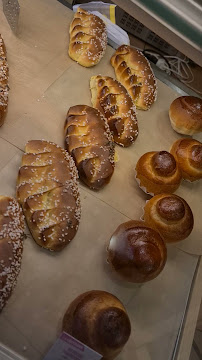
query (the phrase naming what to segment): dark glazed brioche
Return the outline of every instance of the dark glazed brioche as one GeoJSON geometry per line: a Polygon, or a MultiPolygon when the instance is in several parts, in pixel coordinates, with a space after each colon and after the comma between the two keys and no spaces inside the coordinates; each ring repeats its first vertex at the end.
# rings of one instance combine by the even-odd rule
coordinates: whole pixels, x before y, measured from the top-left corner
{"type": "Polygon", "coordinates": [[[118,275],[127,281],[137,283],[142,283],[153,279],[158,276],[163,269],[167,258],[167,251],[163,240],[159,234],[142,221],[132,221],[132,220],[120,225],[116,230],[112,236],[109,243],[108,250],[107,259],[113,270],[115,270],[118,275]]]}
{"type": "Polygon", "coordinates": [[[64,129],[65,129],[65,135],[66,147],[69,153],[71,154],[75,161],[77,166],[80,178],[91,188],[97,190],[106,185],[110,180],[114,170],[114,143],[106,120],[98,110],[86,105],[78,105],[71,107],[68,111],[64,129]]]}
{"type": "Polygon", "coordinates": [[[107,292],[95,290],[87,292],[79,296],[71,303],[64,316],[63,321],[63,330],[102,355],[104,360],[112,360],[119,354],[129,338],[131,330],[130,321],[123,305],[116,297],[107,292]]]}

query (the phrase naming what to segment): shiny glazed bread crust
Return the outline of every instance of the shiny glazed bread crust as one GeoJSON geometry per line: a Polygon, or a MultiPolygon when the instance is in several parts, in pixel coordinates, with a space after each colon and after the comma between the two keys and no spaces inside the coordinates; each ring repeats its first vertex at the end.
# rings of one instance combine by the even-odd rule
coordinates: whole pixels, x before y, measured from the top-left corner
{"type": "Polygon", "coordinates": [[[106,120],[98,110],[86,105],[77,105],[72,107],[68,111],[64,129],[65,131],[65,135],[66,147],[68,151],[73,157],[76,163],[79,173],[80,178],[92,189],[98,190],[107,184],[110,180],[114,170],[114,145],[111,133],[106,120]]]}
{"type": "Polygon", "coordinates": [[[21,209],[17,201],[13,198],[5,196],[0,196],[0,311],[2,310],[10,296],[16,284],[18,275],[20,271],[23,248],[24,222],[24,217],[21,209]]]}
{"type": "Polygon", "coordinates": [[[112,360],[119,354],[130,336],[131,328],[130,321],[123,305],[116,297],[109,293],[104,291],[94,290],[96,291],[90,291],[80,295],[71,303],[66,312],[63,319],[63,330],[76,338],[102,355],[103,355],[103,360],[112,360]]]}
{"type": "Polygon", "coordinates": [[[5,45],[0,33],[0,126],[3,124],[6,114],[8,103],[8,90],[9,92],[8,80],[9,70],[6,55],[6,50],[5,45]]]}
{"type": "Polygon", "coordinates": [[[196,133],[202,132],[202,99],[196,97],[190,96],[182,96],[177,98],[171,103],[169,111],[169,115],[172,127],[176,132],[187,135],[192,135],[196,133]]]}
{"type": "Polygon", "coordinates": [[[172,146],[170,151],[171,153],[175,158],[181,170],[183,178],[188,180],[192,182],[196,180],[202,179],[202,143],[194,139],[184,138],[186,139],[180,139],[174,142],[172,146]]]}
{"type": "Polygon", "coordinates": [[[136,109],[134,105],[131,97],[128,93],[124,86],[117,81],[110,77],[101,75],[91,77],[90,84],[91,91],[92,95],[92,105],[101,111],[107,120],[115,142],[118,144],[126,147],[131,145],[135,140],[138,134],[138,128],[136,114],[136,109]]]}
{"type": "Polygon", "coordinates": [[[154,151],[152,152],[148,152],[141,156],[136,165],[136,178],[140,184],[141,187],[146,188],[147,193],[155,194],[164,193],[162,192],[172,193],[176,191],[180,184],[182,179],[181,172],[178,165],[175,160],[173,156],[167,151],[162,151],[158,152],[154,151]]]}
{"type": "Polygon", "coordinates": [[[17,197],[23,209],[27,223],[35,241],[39,245],[49,250],[58,251],[63,249],[74,237],[77,231],[79,223],[81,210],[80,205],[80,199],[77,182],[78,174],[73,160],[68,153],[57,145],[53,143],[41,140],[31,140],[26,144],[25,153],[22,158],[22,163],[19,172],[17,182],[17,197]]]}
{"type": "Polygon", "coordinates": [[[148,110],[156,99],[157,93],[157,87],[156,80],[150,65],[148,61],[144,55],[138,50],[127,45],[121,45],[116,51],[111,59],[111,63],[114,68],[117,79],[127,90],[138,109],[144,110],[148,110]]]}
{"type": "Polygon", "coordinates": [[[113,270],[115,270],[118,275],[128,282],[141,283],[149,281],[157,277],[164,267],[167,259],[167,252],[166,247],[162,238],[155,230],[151,228],[144,222],[131,220],[120,225],[113,234],[109,242],[107,257],[107,259],[113,270]]]}
{"type": "Polygon", "coordinates": [[[189,206],[185,200],[178,196],[173,194],[161,194],[155,196],[146,203],[144,210],[144,219],[147,224],[154,229],[159,232],[163,239],[168,243],[180,241],[188,237],[190,234],[193,228],[194,221],[192,212],[189,206]]]}
{"type": "Polygon", "coordinates": [[[107,34],[106,27],[103,21],[98,17],[80,8],[79,7],[74,15],[74,19],[70,25],[70,29],[69,31],[70,35],[69,50],[69,56],[81,65],[85,67],[90,67],[96,65],[100,61],[104,54],[106,49],[107,43],[107,34]]]}

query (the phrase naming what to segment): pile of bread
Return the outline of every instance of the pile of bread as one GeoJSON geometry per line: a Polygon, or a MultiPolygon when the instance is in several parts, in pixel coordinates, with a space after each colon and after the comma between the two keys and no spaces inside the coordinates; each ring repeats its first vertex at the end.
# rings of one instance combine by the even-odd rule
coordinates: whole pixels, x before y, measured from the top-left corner
{"type": "MultiPolygon", "coordinates": [[[[115,168],[114,153],[115,143],[124,147],[130,146],[138,136],[138,129],[136,109],[148,110],[156,99],[156,81],[149,63],[141,52],[129,46],[122,45],[115,52],[111,59],[111,63],[114,68],[117,80],[110,77],[100,75],[91,77],[90,82],[92,97],[92,107],[85,105],[75,105],[68,110],[64,126],[66,150],[53,143],[42,140],[31,140],[26,145],[17,180],[17,200],[4,196],[0,196],[0,311],[4,307],[15,285],[20,268],[23,246],[24,223],[23,212],[32,235],[38,245],[52,251],[62,250],[75,236],[79,225],[81,211],[78,178],[93,190],[101,190],[110,180],[115,168]]],[[[172,146],[170,151],[152,151],[141,156],[134,168],[134,177],[145,192],[151,194],[152,198],[145,204],[143,220],[132,220],[119,226],[112,235],[108,244],[106,258],[114,272],[124,281],[142,283],[153,279],[163,270],[167,256],[166,244],[182,240],[189,236],[193,228],[194,223],[192,211],[185,200],[174,194],[183,179],[191,181],[202,179],[202,144],[198,141],[187,137],[176,141],[172,146]]],[[[98,352],[106,359],[114,359],[120,352],[130,336],[131,327],[129,318],[123,305],[115,296],[103,291],[92,291],[81,295],[71,303],[63,319],[63,330],[67,332],[98,352]]],[[[96,65],[104,54],[107,43],[106,25],[98,17],[78,8],[70,27],[69,56],[83,66],[88,67],[96,65]]],[[[175,130],[184,134],[191,134],[202,131],[202,100],[191,97],[182,97],[175,100],[170,107],[170,121],[175,130]]],[[[8,103],[8,68],[4,43],[0,36],[0,122],[3,123],[8,103]]]]}

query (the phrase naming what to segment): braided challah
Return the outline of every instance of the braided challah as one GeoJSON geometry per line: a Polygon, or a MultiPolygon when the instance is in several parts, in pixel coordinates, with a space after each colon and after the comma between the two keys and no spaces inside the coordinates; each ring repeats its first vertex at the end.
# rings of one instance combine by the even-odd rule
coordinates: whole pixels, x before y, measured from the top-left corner
{"type": "Polygon", "coordinates": [[[65,123],[65,135],[66,147],[69,153],[71,154],[75,161],[77,166],[80,178],[92,189],[98,190],[109,182],[114,170],[114,143],[106,120],[98,110],[86,105],[76,105],[69,109],[65,123]]]}
{"type": "Polygon", "coordinates": [[[117,79],[126,88],[128,92],[131,96],[135,104],[138,108],[142,110],[146,110],[150,108],[150,107],[156,99],[157,90],[156,81],[155,77],[148,61],[142,53],[138,50],[127,45],[123,45],[118,48],[114,54],[111,59],[111,63],[114,68],[117,79]]]}
{"type": "Polygon", "coordinates": [[[138,134],[138,128],[136,114],[136,109],[130,96],[125,88],[117,81],[107,76],[91,76],[90,86],[92,95],[92,104],[103,113],[107,120],[115,142],[120,145],[125,146],[125,147],[131,145],[135,140],[138,134]]]}
{"type": "Polygon", "coordinates": [[[29,228],[37,244],[47,249],[57,251],[62,250],[74,237],[78,228],[80,217],[80,198],[78,190],[77,177],[77,170],[73,160],[68,153],[57,145],[53,143],[41,140],[32,140],[27,143],[25,149],[25,153],[22,158],[22,164],[19,170],[17,192],[17,196],[19,201],[22,206],[29,228]]]}
{"type": "Polygon", "coordinates": [[[106,49],[107,43],[107,34],[106,27],[103,21],[98,17],[80,8],[78,8],[75,14],[69,30],[70,35],[69,50],[69,56],[81,65],[85,67],[90,67],[96,65],[100,61],[104,54],[106,49]]]}
{"type": "Polygon", "coordinates": [[[9,70],[7,61],[6,56],[6,50],[4,42],[0,33],[0,126],[3,124],[7,109],[8,103],[8,89],[9,91],[8,82],[8,76],[9,70]]]}

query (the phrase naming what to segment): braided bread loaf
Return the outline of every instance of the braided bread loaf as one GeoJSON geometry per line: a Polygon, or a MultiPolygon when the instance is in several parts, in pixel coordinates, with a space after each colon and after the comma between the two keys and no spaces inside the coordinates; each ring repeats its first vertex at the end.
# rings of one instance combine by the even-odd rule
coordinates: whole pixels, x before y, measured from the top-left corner
{"type": "Polygon", "coordinates": [[[135,104],[139,109],[144,110],[148,110],[153,103],[156,99],[157,90],[156,81],[155,77],[148,61],[142,53],[138,50],[127,45],[121,45],[116,51],[111,59],[111,63],[114,68],[117,79],[123,85],[124,85],[128,92],[131,96],[135,104]]]}
{"type": "Polygon", "coordinates": [[[197,180],[202,179],[202,143],[194,139],[184,138],[185,139],[180,139],[174,142],[170,151],[173,155],[175,158],[181,170],[183,178],[193,182],[193,181],[197,180]]]}
{"type": "Polygon", "coordinates": [[[7,109],[8,103],[8,89],[9,91],[8,82],[8,76],[9,70],[7,61],[6,56],[6,50],[4,42],[0,33],[0,126],[3,124],[7,109]]]}
{"type": "Polygon", "coordinates": [[[73,20],[70,26],[70,31],[69,56],[81,65],[85,67],[90,67],[96,65],[100,61],[104,54],[106,49],[107,43],[107,34],[106,27],[103,21],[98,17],[80,8],[78,8],[73,20]]]}
{"type": "Polygon", "coordinates": [[[175,192],[179,186],[181,182],[182,178],[180,169],[173,156],[173,155],[166,151],[162,151],[158,152],[154,151],[152,152],[148,152],[141,156],[136,165],[136,179],[143,190],[151,195],[155,194],[159,194],[164,192],[171,193],[175,192]]]}
{"type": "Polygon", "coordinates": [[[131,329],[130,321],[126,312],[126,310],[122,303],[113,295],[105,291],[93,290],[80,295],[71,303],[64,316],[63,321],[63,330],[102,355],[102,360],[112,360],[119,354],[126,343],[130,335],[131,329]]]}
{"type": "Polygon", "coordinates": [[[114,170],[114,146],[111,134],[106,120],[99,111],[86,105],[78,105],[70,108],[67,114],[65,125],[66,147],[67,149],[74,159],[79,172],[80,177],[90,188],[98,190],[109,182],[114,170]]]}
{"type": "Polygon", "coordinates": [[[19,172],[17,184],[17,196],[19,201],[22,206],[29,228],[37,244],[47,249],[57,251],[63,249],[74,237],[77,231],[80,218],[80,200],[77,181],[77,171],[73,160],[65,150],[61,148],[56,144],[41,140],[32,140],[27,143],[25,149],[26,153],[22,156],[22,164],[19,172]]]}
{"type": "Polygon", "coordinates": [[[125,88],[117,81],[107,76],[93,76],[90,81],[90,85],[92,96],[92,105],[98,109],[103,113],[107,120],[115,142],[120,145],[124,146],[128,146],[132,144],[135,140],[138,134],[138,128],[136,116],[136,109],[130,96],[125,88]]]}
{"type": "Polygon", "coordinates": [[[147,202],[144,209],[144,219],[147,224],[152,228],[159,232],[163,239],[168,243],[180,241],[188,237],[193,229],[193,225],[194,221],[192,212],[189,206],[185,200],[178,196],[173,194],[167,194],[163,193],[155,196],[148,201],[147,202]]]}
{"type": "Polygon", "coordinates": [[[5,196],[0,196],[0,311],[2,310],[11,294],[16,284],[17,278],[20,271],[23,248],[24,220],[23,214],[21,209],[17,201],[13,198],[5,196]]]}

